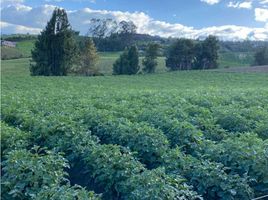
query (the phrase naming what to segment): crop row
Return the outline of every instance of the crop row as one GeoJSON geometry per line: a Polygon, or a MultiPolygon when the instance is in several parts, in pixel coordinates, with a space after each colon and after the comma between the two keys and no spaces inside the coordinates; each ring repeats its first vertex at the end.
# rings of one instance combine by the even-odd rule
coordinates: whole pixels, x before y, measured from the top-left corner
{"type": "MultiPolygon", "coordinates": [[[[261,175],[256,177],[254,174],[259,168],[252,169],[254,158],[245,156],[240,160],[235,158],[241,150],[235,150],[232,155],[234,155],[230,162],[226,162],[223,158],[225,153],[218,154],[223,155],[219,158],[209,152],[215,148],[226,153],[225,145],[220,145],[222,141],[204,143],[204,130],[197,130],[200,128],[198,124],[192,123],[199,119],[198,123],[203,125],[209,122],[208,124],[215,121],[204,120],[206,115],[211,116],[210,109],[203,107],[192,106],[179,113],[180,109],[164,108],[158,108],[159,114],[154,108],[150,113],[150,109],[126,109],[128,104],[125,106],[116,104],[110,109],[113,115],[107,114],[104,109],[98,112],[94,109],[86,109],[87,114],[80,119],[86,121],[86,126],[92,130],[92,134],[97,135],[103,143],[119,144],[128,147],[133,151],[137,151],[139,159],[146,164],[150,163],[154,168],[153,163],[156,166],[163,165],[164,162],[159,162],[160,157],[165,158],[170,149],[164,151],[170,144],[173,148],[177,145],[181,147],[181,151],[199,157],[199,160],[189,155],[184,155],[178,160],[193,160],[192,163],[200,163],[195,165],[194,169],[196,174],[201,171],[202,167],[208,168],[211,170],[217,166],[220,172],[214,171],[223,175],[224,178],[229,177],[228,174],[237,173],[243,176],[242,172],[234,168],[234,166],[246,163],[244,171],[251,177],[256,179],[254,186],[255,191],[262,190],[266,181],[265,172],[265,161],[260,165],[261,175]],[[152,145],[152,141],[161,147],[159,151],[152,145]],[[231,167],[232,171],[219,164],[214,161],[223,163],[226,166],[231,167]],[[161,136],[159,141],[154,139],[153,132],[158,136],[161,136]],[[185,117],[192,117],[190,122],[185,121],[185,117]],[[128,116],[129,120],[119,116],[128,116]],[[142,149],[137,141],[143,144],[142,149]],[[150,161],[151,157],[145,155],[154,155],[150,161]],[[208,159],[207,163],[201,160],[208,159]],[[145,147],[149,144],[150,149],[145,147]],[[138,140],[141,136],[142,140],[138,140]],[[260,189],[257,188],[261,185],[260,189]]],[[[190,169],[184,167],[187,171],[181,171],[180,174],[187,178],[188,182],[194,186],[197,191],[207,198],[206,193],[212,190],[216,190],[217,196],[221,190],[226,191],[215,183],[217,189],[211,189],[211,185],[201,178],[206,176],[199,177],[190,169]],[[206,183],[203,189],[197,189],[199,184],[203,182],[206,183]],[[196,182],[191,182],[193,178],[196,182]]],[[[40,125],[36,127],[32,114],[14,125],[24,123],[24,126],[36,131],[40,130],[44,133],[51,124],[41,122],[47,118],[41,115],[47,112],[45,106],[39,116],[40,125]]],[[[37,137],[39,142],[46,141],[50,141],[44,146],[52,144],[53,147],[61,147],[70,143],[64,138],[58,137],[53,128],[49,137],[45,135],[37,137]]],[[[74,126],[76,131],[81,124],[73,121],[67,128],[59,128],[56,132],[60,132],[65,134],[66,130],[74,126]]],[[[265,146],[265,142],[263,142],[258,151],[257,156],[259,160],[266,159],[265,154],[261,153],[265,146]]],[[[51,117],[55,113],[49,113],[49,120],[61,127],[61,121],[55,117],[51,117]]],[[[221,137],[226,140],[232,135],[223,130],[224,137],[221,137]]],[[[237,196],[237,190],[226,190],[228,194],[233,192],[233,196],[237,196]]],[[[181,164],[177,164],[177,169],[169,170],[171,174],[175,174],[171,171],[179,171],[181,164]]],[[[111,106],[107,103],[105,106],[101,105],[93,105],[101,108],[111,106]]],[[[72,115],[71,110],[68,111],[64,110],[66,115],[72,115]]],[[[213,129],[222,130],[216,126],[210,125],[213,129]]],[[[239,137],[235,137],[231,139],[237,142],[239,137]]],[[[206,179],[212,182],[218,178],[206,179]]],[[[266,118],[263,114],[262,116],[261,121],[266,118]]],[[[64,149],[72,149],[71,145],[64,149]]],[[[233,135],[239,136],[239,132],[233,135]]],[[[27,110],[26,107],[21,110],[27,110]]],[[[258,138],[256,135],[252,138],[258,138]]],[[[168,169],[170,166],[164,166],[168,169]]],[[[203,170],[208,173],[209,170],[203,170]]],[[[11,113],[15,113],[14,109],[11,113]]],[[[80,110],[76,112],[80,114],[80,110]]],[[[246,152],[242,150],[242,154],[246,152]]],[[[244,187],[243,190],[247,191],[244,187]]]]}
{"type": "Polygon", "coordinates": [[[163,169],[148,170],[138,161],[134,158],[132,153],[125,148],[115,145],[102,145],[97,142],[95,138],[91,138],[90,133],[83,131],[81,127],[74,124],[77,124],[62,116],[50,115],[48,119],[40,121],[37,115],[32,116],[28,115],[17,114],[16,116],[4,115],[3,118],[8,123],[19,126],[23,129],[31,131],[31,138],[35,140],[38,145],[46,146],[52,148],[65,152],[71,166],[78,163],[72,161],[80,160],[81,165],[79,169],[84,169],[84,171],[78,170],[85,184],[88,180],[88,185],[83,186],[93,187],[90,184],[90,179],[94,178],[93,189],[104,193],[102,198],[109,199],[113,198],[120,199],[151,199],[152,195],[156,199],[196,199],[200,198],[195,192],[191,191],[180,176],[170,176],[166,175],[163,169]],[[42,127],[47,127],[46,131],[42,127]]]}
{"type": "Polygon", "coordinates": [[[35,199],[33,200],[50,199],[59,200],[63,199],[96,200],[100,198],[92,192],[89,192],[78,185],[72,186],[69,183],[65,169],[70,167],[67,160],[59,153],[38,147],[33,145],[30,140],[31,136],[29,132],[24,132],[16,128],[10,127],[6,124],[1,122],[1,158],[2,162],[1,197],[4,199],[35,199]]]}
{"type": "Polygon", "coordinates": [[[97,135],[105,143],[119,143],[124,146],[130,147],[131,151],[138,151],[138,156],[146,160],[146,156],[144,156],[144,150],[147,153],[154,153],[158,152],[158,155],[161,155],[158,160],[153,160],[158,164],[163,162],[168,146],[164,146],[165,148],[158,143],[163,140],[162,145],[166,139],[162,136],[164,132],[172,146],[179,146],[181,150],[200,158],[201,160],[206,159],[215,162],[221,163],[225,166],[231,170],[225,170],[230,174],[238,174],[242,177],[248,175],[251,179],[250,184],[254,189],[256,194],[266,194],[268,186],[267,184],[268,158],[265,149],[268,149],[268,140],[262,140],[255,134],[244,133],[240,136],[235,135],[220,142],[213,142],[202,137],[202,132],[197,130],[193,125],[187,122],[180,122],[177,120],[171,120],[156,114],[146,118],[142,117],[142,122],[145,121],[159,129],[148,128],[148,125],[141,123],[137,126],[137,122],[131,122],[123,118],[118,119],[104,110],[99,111],[92,109],[90,112],[89,110],[83,119],[92,131],[92,133],[97,135]],[[159,139],[157,143],[151,136],[155,133],[159,139]],[[158,146],[157,151],[151,147],[158,146]],[[152,133],[149,137],[148,133],[152,133]],[[158,137],[161,133],[162,137],[158,137]]]}

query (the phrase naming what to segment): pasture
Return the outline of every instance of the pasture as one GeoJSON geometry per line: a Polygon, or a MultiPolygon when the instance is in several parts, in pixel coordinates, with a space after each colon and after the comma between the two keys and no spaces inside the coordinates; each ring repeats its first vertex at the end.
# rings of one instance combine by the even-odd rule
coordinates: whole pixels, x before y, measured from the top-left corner
{"type": "MultiPolygon", "coordinates": [[[[23,148],[29,149],[36,145],[62,153],[71,168],[65,170],[72,185],[78,184],[97,193],[102,193],[101,199],[203,199],[250,199],[267,194],[268,190],[268,122],[268,73],[228,73],[221,71],[190,71],[159,73],[150,75],[83,77],[72,76],[62,77],[31,77],[28,70],[29,64],[28,59],[2,61],[1,71],[2,75],[1,111],[3,131],[1,141],[4,154],[13,150],[23,148]]],[[[105,74],[110,74],[111,67],[109,64],[118,54],[107,54],[102,56],[100,67],[105,74]]],[[[156,69],[160,72],[164,69],[160,66],[156,69]]]]}

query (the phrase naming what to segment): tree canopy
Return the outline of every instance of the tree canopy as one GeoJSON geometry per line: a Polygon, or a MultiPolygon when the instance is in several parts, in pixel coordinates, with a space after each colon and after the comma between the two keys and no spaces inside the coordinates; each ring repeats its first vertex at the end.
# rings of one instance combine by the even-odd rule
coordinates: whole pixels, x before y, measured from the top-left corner
{"type": "Polygon", "coordinates": [[[268,65],[268,45],[260,48],[259,49],[255,54],[255,64],[258,65],[268,65]]]}
{"type": "Polygon", "coordinates": [[[38,38],[35,44],[35,47],[32,52],[32,59],[33,63],[31,64],[30,69],[32,75],[57,76],[62,76],[67,75],[68,71],[71,67],[74,62],[74,58],[76,57],[76,44],[74,38],[75,32],[72,30],[68,20],[67,14],[64,9],[56,8],[53,12],[52,16],[45,29],[41,33],[38,38]]]}
{"type": "Polygon", "coordinates": [[[147,48],[145,52],[145,58],[143,60],[143,64],[144,66],[143,71],[146,73],[154,73],[157,65],[157,58],[160,45],[156,43],[150,43],[147,48]]]}
{"type": "Polygon", "coordinates": [[[113,65],[113,74],[117,75],[124,74],[128,75],[135,74],[139,71],[140,67],[139,65],[139,61],[138,50],[136,46],[132,46],[130,47],[125,49],[125,50],[115,62],[113,65]]]}
{"type": "Polygon", "coordinates": [[[178,39],[175,43],[171,45],[167,53],[166,62],[166,67],[172,70],[181,70],[202,69],[208,69],[217,68],[218,66],[217,59],[218,61],[218,53],[219,49],[218,40],[215,36],[209,36],[203,41],[197,41],[189,39],[178,39]]]}

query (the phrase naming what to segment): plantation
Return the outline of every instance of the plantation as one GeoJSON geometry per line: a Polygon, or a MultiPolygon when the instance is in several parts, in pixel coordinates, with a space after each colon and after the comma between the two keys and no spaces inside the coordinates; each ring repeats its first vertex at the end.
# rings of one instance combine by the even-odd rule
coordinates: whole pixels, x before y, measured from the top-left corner
{"type": "Polygon", "coordinates": [[[268,190],[268,75],[260,73],[230,73],[207,71],[176,72],[150,75],[88,77],[30,77],[27,67],[30,65],[27,60],[2,61],[2,125],[1,141],[2,173],[2,199],[173,199],[249,199],[266,195],[268,190]]]}

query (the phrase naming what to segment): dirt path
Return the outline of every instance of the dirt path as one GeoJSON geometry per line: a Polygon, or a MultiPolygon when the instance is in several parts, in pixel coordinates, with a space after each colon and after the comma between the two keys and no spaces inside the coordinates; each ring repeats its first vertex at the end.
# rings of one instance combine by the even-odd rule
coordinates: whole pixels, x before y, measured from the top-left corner
{"type": "Polygon", "coordinates": [[[268,65],[264,65],[266,66],[259,66],[243,67],[237,67],[229,68],[219,69],[215,71],[228,72],[240,72],[245,73],[243,72],[248,73],[253,72],[264,73],[268,73],[268,65]]]}

